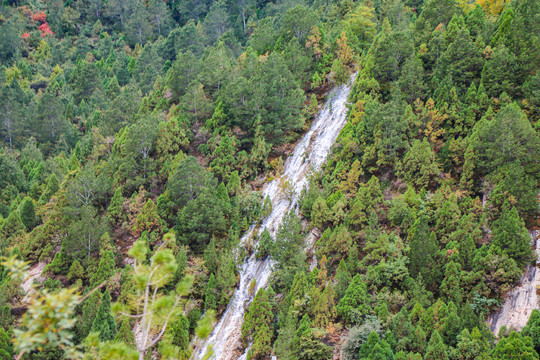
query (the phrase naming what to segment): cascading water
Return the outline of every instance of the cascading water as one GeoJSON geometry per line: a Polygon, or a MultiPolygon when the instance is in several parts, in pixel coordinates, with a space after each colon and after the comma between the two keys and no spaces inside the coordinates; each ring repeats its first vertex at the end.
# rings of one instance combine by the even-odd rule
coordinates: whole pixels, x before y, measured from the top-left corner
{"type": "MultiPolygon", "coordinates": [[[[292,154],[286,161],[281,179],[275,179],[265,186],[263,193],[263,198],[270,197],[272,204],[272,212],[262,223],[259,232],[260,234],[266,227],[274,237],[279,225],[287,212],[297,206],[298,196],[303,188],[308,185],[308,176],[310,172],[318,170],[325,161],[335,141],[346,122],[347,112],[347,100],[356,74],[354,74],[348,83],[333,90],[329,95],[324,107],[313,123],[310,129],[296,146],[292,154]],[[280,183],[284,180],[288,181],[293,189],[292,198],[288,199],[282,194],[280,183]]],[[[213,359],[230,360],[236,356],[239,360],[245,358],[246,354],[237,357],[240,346],[241,328],[246,307],[251,298],[249,291],[249,286],[252,280],[256,280],[256,291],[267,285],[272,271],[272,263],[270,259],[257,260],[253,254],[243,265],[240,272],[240,282],[232,300],[207,342],[196,346],[192,358],[199,359],[205,354],[208,344],[212,344],[214,351],[213,359]]],[[[256,228],[252,226],[250,230],[242,237],[241,241],[246,243],[251,237],[256,228]]]]}
{"type": "MultiPolygon", "coordinates": [[[[533,310],[539,308],[537,291],[540,290],[540,272],[537,268],[540,264],[538,259],[535,265],[528,265],[520,281],[520,285],[515,288],[507,295],[503,305],[499,311],[489,317],[488,322],[493,333],[497,335],[500,329],[503,325],[510,329],[520,331],[526,324],[533,310]]],[[[540,242],[538,239],[539,231],[530,231],[531,241],[535,246],[537,257],[540,257],[540,242]]]]}

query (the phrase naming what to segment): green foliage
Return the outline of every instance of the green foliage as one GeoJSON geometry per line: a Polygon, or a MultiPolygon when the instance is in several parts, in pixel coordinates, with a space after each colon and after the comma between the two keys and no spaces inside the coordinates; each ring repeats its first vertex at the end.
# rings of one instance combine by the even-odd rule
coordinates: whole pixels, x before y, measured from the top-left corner
{"type": "Polygon", "coordinates": [[[206,311],[207,310],[216,310],[217,308],[217,297],[216,282],[214,274],[211,274],[210,278],[207,285],[205,295],[205,302],[204,302],[206,311]]]}
{"type": "Polygon", "coordinates": [[[535,308],[532,312],[526,325],[523,329],[522,334],[523,336],[527,336],[531,338],[534,347],[536,351],[540,350],[540,311],[535,308]]]}
{"type": "Polygon", "coordinates": [[[533,347],[533,343],[530,337],[521,335],[513,330],[508,337],[501,338],[497,343],[491,354],[492,358],[495,360],[499,360],[512,358],[525,360],[534,359],[538,359],[538,354],[533,347]]]}
{"type": "Polygon", "coordinates": [[[242,328],[242,338],[245,343],[253,343],[252,347],[247,356],[251,359],[257,359],[271,351],[271,342],[273,335],[271,328],[271,324],[273,320],[273,315],[267,292],[262,287],[257,293],[246,314],[242,328]]]}
{"type": "Polygon", "coordinates": [[[106,289],[102,296],[100,305],[97,312],[90,329],[91,332],[98,332],[99,336],[102,341],[106,341],[114,339],[117,333],[117,326],[111,312],[111,302],[109,291],[106,289]]]}
{"type": "Polygon", "coordinates": [[[305,255],[303,251],[303,244],[302,225],[294,210],[290,210],[285,216],[277,231],[274,245],[271,250],[271,256],[278,262],[277,267],[277,276],[281,286],[290,286],[293,282],[296,272],[304,268],[304,263],[305,255]]]}
{"type": "Polygon", "coordinates": [[[120,224],[125,217],[125,214],[122,207],[124,200],[122,193],[122,190],[119,186],[115,191],[113,196],[111,199],[107,212],[109,218],[112,224],[120,224]]]}
{"type": "Polygon", "coordinates": [[[114,255],[111,251],[105,251],[102,255],[99,263],[97,271],[90,277],[90,286],[93,287],[97,286],[104,282],[108,281],[111,277],[116,271],[116,263],[114,255]]]}
{"type": "Polygon", "coordinates": [[[527,174],[536,174],[538,170],[536,165],[530,159],[537,157],[540,151],[540,141],[523,111],[515,104],[510,104],[502,109],[494,118],[492,121],[483,121],[478,122],[474,129],[473,144],[475,150],[477,166],[482,175],[488,173],[504,165],[518,161],[524,168],[527,174]]]}
{"type": "Polygon", "coordinates": [[[430,359],[439,360],[448,360],[448,355],[446,350],[446,346],[443,341],[436,329],[432,334],[427,347],[425,356],[430,359]]]}
{"type": "Polygon", "coordinates": [[[35,208],[33,200],[29,197],[25,197],[22,202],[20,209],[20,215],[21,221],[25,227],[27,231],[30,231],[37,225],[38,221],[37,217],[35,213],[35,208]]]}
{"type": "Polygon", "coordinates": [[[339,301],[337,305],[337,311],[339,316],[348,323],[359,323],[364,315],[368,314],[369,307],[368,303],[369,299],[366,285],[359,273],[353,278],[344,295],[339,301]]]}
{"type": "Polygon", "coordinates": [[[499,246],[509,256],[515,260],[518,264],[522,265],[531,258],[530,237],[522,219],[520,217],[514,206],[511,209],[507,208],[503,210],[500,218],[493,223],[492,229],[493,245],[499,246]]]}
{"type": "Polygon", "coordinates": [[[427,188],[437,183],[440,170],[436,156],[426,139],[424,138],[422,142],[415,140],[412,146],[405,155],[402,163],[399,163],[396,169],[398,174],[403,177],[409,182],[419,188],[427,188]]]}

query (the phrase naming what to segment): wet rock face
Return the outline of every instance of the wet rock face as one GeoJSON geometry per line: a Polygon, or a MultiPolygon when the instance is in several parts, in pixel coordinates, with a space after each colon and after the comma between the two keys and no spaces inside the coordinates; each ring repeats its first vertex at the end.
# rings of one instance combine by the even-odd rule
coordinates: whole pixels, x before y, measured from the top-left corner
{"type": "MultiPolygon", "coordinates": [[[[270,197],[272,204],[272,212],[257,230],[261,233],[266,227],[274,238],[278,227],[286,213],[291,209],[297,209],[298,196],[304,187],[308,185],[308,176],[310,172],[320,169],[345,123],[348,109],[346,105],[353,81],[357,74],[353,74],[350,82],[335,89],[329,94],[328,99],[322,110],[314,121],[310,129],[304,136],[285,163],[283,173],[280,179],[276,179],[266,185],[263,191],[263,198],[270,197]],[[283,196],[280,184],[282,178],[292,183],[291,199],[283,196]]],[[[256,282],[256,290],[266,286],[272,271],[272,262],[268,259],[257,260],[254,254],[243,264],[240,274],[240,282],[232,300],[207,342],[203,344],[196,344],[192,358],[199,359],[206,351],[208,344],[212,344],[214,352],[213,359],[227,360],[236,359],[245,359],[248,350],[239,356],[240,339],[244,313],[252,299],[249,290],[249,285],[254,278],[256,282]]],[[[248,241],[254,234],[255,229],[253,225],[248,232],[242,237],[242,242],[248,241]]]]}
{"type": "MultiPolygon", "coordinates": [[[[538,268],[540,265],[540,260],[537,259],[536,265],[528,265],[525,272],[522,277],[518,286],[507,294],[506,298],[500,310],[488,318],[488,323],[492,332],[497,335],[502,326],[519,331],[525,326],[533,310],[539,308],[539,298],[536,290],[540,288],[540,272],[538,268]]],[[[530,231],[532,245],[533,243],[535,247],[537,258],[540,257],[540,251],[539,230],[530,231]]]]}

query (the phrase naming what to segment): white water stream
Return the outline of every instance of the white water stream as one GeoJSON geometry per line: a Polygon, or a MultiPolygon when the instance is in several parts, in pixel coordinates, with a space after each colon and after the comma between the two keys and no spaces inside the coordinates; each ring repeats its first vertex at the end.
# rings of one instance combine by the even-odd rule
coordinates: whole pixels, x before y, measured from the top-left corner
{"type": "MultiPolygon", "coordinates": [[[[310,129],[296,146],[290,157],[286,160],[281,180],[277,178],[266,185],[263,191],[263,198],[270,197],[272,204],[272,213],[263,221],[259,231],[259,235],[266,227],[274,237],[283,218],[288,211],[297,207],[298,196],[304,187],[308,185],[308,176],[310,172],[320,169],[327,157],[335,141],[346,122],[347,112],[347,100],[356,74],[354,74],[348,84],[343,85],[331,91],[323,108],[314,121],[310,129]],[[287,199],[282,193],[279,183],[284,180],[289,181],[293,189],[293,195],[291,199],[287,199]]],[[[272,262],[268,259],[257,260],[253,254],[243,265],[240,272],[240,283],[228,307],[206,343],[196,344],[192,358],[199,359],[204,355],[209,344],[213,345],[214,353],[212,359],[226,360],[239,359],[245,359],[247,350],[239,357],[241,332],[241,328],[245,310],[252,297],[249,293],[249,286],[252,280],[256,280],[256,291],[267,285],[272,272],[272,262]]],[[[253,225],[242,238],[242,242],[250,241],[255,229],[253,225]]]]}
{"type": "MultiPolygon", "coordinates": [[[[521,331],[526,324],[531,314],[534,309],[539,309],[538,297],[537,290],[540,290],[540,272],[538,268],[540,264],[540,260],[537,259],[536,264],[532,265],[528,265],[520,281],[520,284],[508,293],[500,310],[489,317],[488,322],[491,330],[496,336],[503,325],[512,330],[521,331]]],[[[540,257],[540,242],[538,238],[539,231],[530,231],[531,241],[535,246],[537,257],[540,257]]]]}

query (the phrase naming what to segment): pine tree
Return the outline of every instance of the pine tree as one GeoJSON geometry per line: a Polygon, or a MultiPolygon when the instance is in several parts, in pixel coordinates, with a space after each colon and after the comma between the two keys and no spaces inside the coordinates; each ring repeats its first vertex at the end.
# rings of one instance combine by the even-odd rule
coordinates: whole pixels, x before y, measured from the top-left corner
{"type": "Polygon", "coordinates": [[[271,352],[271,342],[273,334],[269,327],[273,320],[273,315],[271,311],[271,307],[267,293],[262,287],[257,293],[245,316],[241,331],[242,331],[242,338],[245,343],[253,342],[252,349],[249,358],[254,359],[258,358],[271,352]]]}
{"type": "Polygon", "coordinates": [[[500,338],[491,354],[493,360],[519,359],[522,360],[534,360],[540,358],[533,346],[533,342],[531,338],[527,336],[523,336],[513,330],[508,337],[500,338]]]}
{"type": "MultiPolygon", "coordinates": [[[[12,321],[13,321],[11,313],[11,308],[7,305],[3,305],[1,306],[0,307],[0,328],[4,328],[5,330],[9,329],[10,326],[12,326],[12,321]]],[[[0,283],[2,282],[0,279],[0,283]]],[[[1,279],[1,274],[0,277],[1,279]]]]}
{"type": "Polygon", "coordinates": [[[347,268],[347,266],[344,259],[341,259],[337,268],[335,278],[336,286],[335,284],[336,300],[339,301],[344,295],[352,279],[351,275],[347,268]]]}
{"type": "Polygon", "coordinates": [[[92,275],[90,279],[90,283],[91,287],[97,286],[103,282],[108,281],[115,272],[116,262],[114,255],[111,251],[105,251],[100,260],[98,268],[96,272],[92,275]]]}
{"type": "Polygon", "coordinates": [[[135,345],[135,341],[132,329],[129,321],[126,317],[122,321],[117,333],[114,339],[115,342],[122,342],[131,346],[135,345]]]}
{"type": "Polygon", "coordinates": [[[24,234],[26,229],[21,220],[17,211],[12,211],[7,218],[3,223],[0,229],[0,240],[6,239],[10,239],[12,237],[24,234]]]}
{"type": "Polygon", "coordinates": [[[188,349],[190,337],[189,336],[189,322],[187,318],[182,314],[179,319],[172,323],[168,331],[172,336],[172,343],[176,346],[183,350],[187,350],[188,349]]]}
{"type": "Polygon", "coordinates": [[[411,276],[415,278],[420,274],[426,282],[428,289],[433,289],[440,281],[442,277],[442,271],[439,259],[440,253],[437,245],[435,233],[429,233],[428,220],[426,216],[420,216],[409,230],[408,239],[410,250],[409,259],[410,257],[409,269],[411,276]]]}
{"type": "Polygon", "coordinates": [[[133,232],[138,235],[145,231],[161,233],[162,227],[162,221],[159,216],[156,205],[152,199],[148,199],[148,200],[139,214],[135,223],[133,227],[133,232]]]}
{"type": "Polygon", "coordinates": [[[426,359],[435,360],[449,360],[448,355],[446,350],[446,346],[443,341],[437,330],[435,330],[432,334],[427,347],[425,357],[426,359]]]}
{"type": "Polygon", "coordinates": [[[119,186],[115,191],[108,208],[107,213],[109,218],[111,222],[118,225],[122,223],[125,218],[125,213],[122,207],[124,200],[122,193],[122,190],[119,186]]]}
{"type": "Polygon", "coordinates": [[[334,321],[337,315],[335,305],[335,294],[332,283],[329,283],[325,288],[316,304],[313,309],[313,313],[315,317],[314,320],[315,325],[322,328],[326,328],[330,323],[334,321]]]}
{"type": "Polygon", "coordinates": [[[367,287],[360,274],[355,275],[355,276],[345,292],[344,296],[340,300],[337,306],[338,315],[348,323],[353,323],[360,320],[361,316],[365,315],[369,309],[367,287]]]}
{"type": "Polygon", "coordinates": [[[422,142],[415,140],[411,148],[406,153],[402,162],[398,164],[397,169],[398,175],[403,177],[409,182],[419,188],[426,188],[438,182],[438,178],[440,171],[438,161],[434,152],[431,148],[425,137],[422,142]]]}
{"type": "Polygon", "coordinates": [[[55,174],[53,172],[49,177],[47,181],[47,185],[45,190],[38,200],[38,204],[41,205],[46,204],[50,199],[59,189],[59,181],[55,174]]]}
{"type": "Polygon", "coordinates": [[[532,340],[534,348],[538,353],[540,350],[540,312],[538,309],[534,309],[532,312],[526,325],[523,329],[522,334],[525,336],[529,336],[532,340]]]}
{"type": "Polygon", "coordinates": [[[0,327],[0,359],[4,360],[12,359],[13,357],[13,347],[11,341],[11,334],[4,329],[5,328],[0,327]],[[3,357],[6,352],[10,356],[8,357],[3,357]],[[4,354],[2,353],[5,352],[4,354]]]}
{"type": "Polygon", "coordinates": [[[175,273],[174,279],[173,283],[177,283],[181,280],[184,275],[184,272],[187,266],[187,254],[185,246],[181,246],[176,256],[176,260],[178,267],[176,272],[175,273]]]}
{"type": "Polygon", "coordinates": [[[84,268],[83,268],[78,260],[75,260],[71,265],[68,272],[67,278],[70,280],[74,281],[82,278],[84,274],[84,268]]]}
{"type": "Polygon", "coordinates": [[[461,264],[464,270],[469,271],[472,269],[472,265],[476,249],[476,246],[473,239],[471,235],[469,235],[463,240],[459,243],[459,256],[461,264]]]}
{"type": "Polygon", "coordinates": [[[80,318],[76,324],[76,328],[78,340],[81,341],[85,339],[88,335],[95,319],[100,305],[101,298],[100,293],[97,291],[92,294],[83,302],[82,307],[82,313],[80,318]]]}
{"type": "Polygon", "coordinates": [[[93,332],[99,332],[101,341],[106,341],[114,339],[117,333],[117,326],[111,312],[110,303],[111,298],[108,289],[106,289],[102,296],[101,302],[95,318],[92,324],[90,331],[93,332]]]}
{"type": "Polygon", "coordinates": [[[523,265],[527,261],[531,258],[530,237],[523,221],[514,206],[509,210],[507,206],[503,211],[499,219],[494,222],[492,228],[492,232],[493,244],[498,246],[519,264],[523,265]]]}
{"type": "Polygon", "coordinates": [[[35,208],[33,200],[28,196],[24,198],[20,207],[20,215],[21,221],[25,227],[26,231],[30,231],[36,226],[38,221],[37,217],[35,213],[35,208]]]}
{"type": "Polygon", "coordinates": [[[212,273],[208,282],[205,294],[205,309],[208,310],[216,310],[217,308],[217,297],[216,282],[214,274],[212,273]]]}
{"type": "Polygon", "coordinates": [[[460,186],[464,191],[470,192],[473,190],[474,180],[474,171],[475,167],[474,160],[474,151],[472,146],[468,146],[464,156],[464,163],[462,172],[460,180],[460,186]]]}

